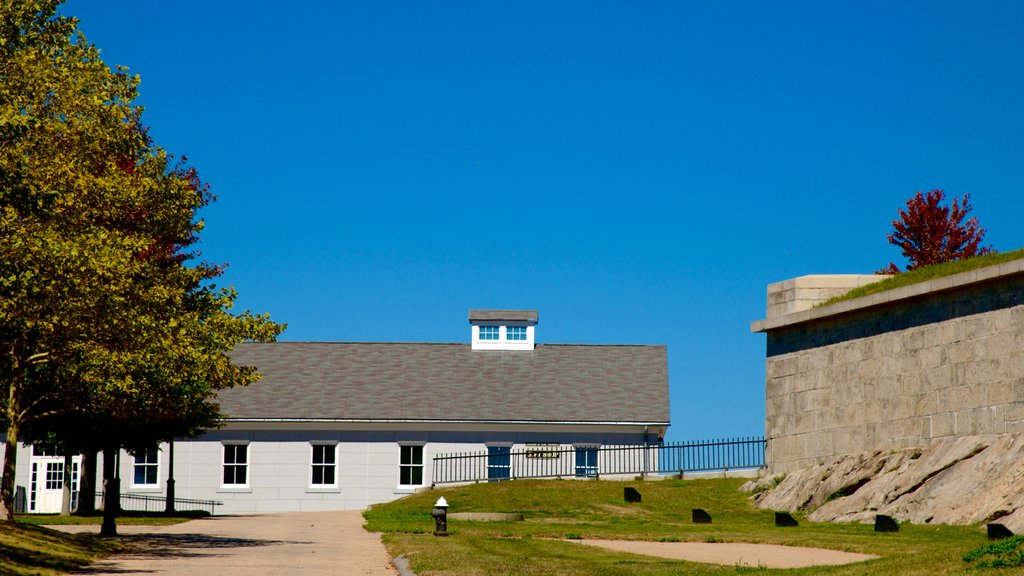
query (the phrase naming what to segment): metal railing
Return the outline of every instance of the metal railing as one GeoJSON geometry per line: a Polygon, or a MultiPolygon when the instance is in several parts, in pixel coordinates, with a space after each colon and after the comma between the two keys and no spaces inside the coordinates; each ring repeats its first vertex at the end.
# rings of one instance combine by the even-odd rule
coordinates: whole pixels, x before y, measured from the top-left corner
{"type": "MultiPolygon", "coordinates": [[[[158,495],[148,495],[122,492],[120,496],[120,506],[122,511],[159,513],[164,511],[166,506],[166,497],[158,495]]],[[[200,510],[207,511],[211,515],[215,515],[215,507],[225,505],[222,501],[181,498],[174,498],[175,510],[181,511],[188,510],[200,510]]],[[[104,491],[97,491],[96,495],[98,504],[102,504],[104,496],[104,491]]]]}
{"type": "Polygon", "coordinates": [[[488,452],[476,452],[440,454],[432,459],[432,485],[438,484],[530,478],[559,478],[568,477],[597,478],[603,476],[662,474],[680,474],[724,470],[760,468],[765,465],[765,439],[761,437],[699,441],[654,445],[600,446],[528,445],[522,449],[493,449],[488,452]]]}

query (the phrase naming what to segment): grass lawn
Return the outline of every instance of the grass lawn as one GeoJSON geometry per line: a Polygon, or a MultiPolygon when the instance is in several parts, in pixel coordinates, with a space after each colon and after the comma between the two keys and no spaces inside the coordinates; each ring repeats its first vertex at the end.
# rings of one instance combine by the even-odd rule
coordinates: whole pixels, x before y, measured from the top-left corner
{"type": "MultiPolygon", "coordinates": [[[[16,522],[0,522],[0,574],[16,576],[46,576],[62,574],[79,569],[107,555],[124,550],[124,546],[116,541],[91,534],[69,534],[41,527],[40,525],[102,524],[102,516],[64,516],[44,514],[16,515],[16,522]]],[[[173,516],[165,516],[161,514],[147,515],[129,512],[117,519],[118,525],[164,525],[181,523],[207,513],[184,513],[173,516]]]]}
{"type": "Polygon", "coordinates": [[[962,260],[931,265],[898,274],[886,279],[856,288],[847,293],[817,305],[823,306],[871,294],[878,293],[904,286],[989,266],[1024,258],[1024,248],[1008,252],[1002,252],[969,258],[962,260]]]}
{"type": "Polygon", "coordinates": [[[16,576],[47,576],[61,574],[80,568],[105,556],[123,549],[117,542],[90,535],[71,535],[36,526],[15,522],[0,521],[0,574],[16,576]]]}
{"type": "MultiPolygon", "coordinates": [[[[474,576],[508,574],[621,576],[781,572],[769,569],[691,563],[607,551],[568,542],[563,539],[590,538],[660,541],[745,542],[808,546],[880,555],[880,559],[844,566],[786,570],[791,575],[948,575],[969,573],[961,556],[987,543],[984,531],[978,527],[926,526],[903,525],[899,534],[875,533],[872,525],[812,523],[802,519],[800,527],[774,528],[774,513],[753,508],[745,494],[738,491],[743,479],[709,480],[671,480],[642,482],[553,480],[539,481],[525,480],[430,490],[384,505],[378,505],[366,513],[368,530],[384,532],[384,541],[393,555],[406,554],[418,576],[474,576]],[[449,520],[450,538],[433,537],[434,522],[429,512],[440,495],[448,499],[450,512],[503,512],[524,514],[524,522],[476,522],[449,520]],[[691,508],[703,508],[712,515],[713,525],[691,524],[691,508]],[[623,499],[623,487],[635,486],[643,495],[643,503],[627,504],[623,499]]],[[[982,570],[970,569],[970,573],[1002,573],[998,569],[982,570]]]]}

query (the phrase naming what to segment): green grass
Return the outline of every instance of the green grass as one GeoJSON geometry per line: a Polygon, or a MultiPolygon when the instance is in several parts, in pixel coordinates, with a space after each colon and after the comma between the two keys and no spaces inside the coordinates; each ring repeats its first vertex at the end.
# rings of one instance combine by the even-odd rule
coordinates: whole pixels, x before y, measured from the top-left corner
{"type": "Polygon", "coordinates": [[[534,574],[637,576],[728,574],[777,570],[683,562],[614,552],[583,546],[564,539],[571,537],[656,541],[747,542],[819,547],[879,555],[879,559],[844,566],[786,570],[786,575],[866,575],[870,574],[922,576],[964,574],[968,566],[961,557],[986,543],[986,535],[977,527],[927,526],[902,525],[899,534],[874,533],[872,525],[811,523],[802,518],[800,527],[775,529],[773,512],[756,509],[738,489],[743,479],[633,482],[560,480],[489,483],[427,491],[367,511],[367,530],[384,532],[384,541],[393,555],[406,554],[418,576],[534,574]],[[524,522],[477,522],[449,520],[450,538],[433,537],[434,522],[429,513],[439,495],[449,500],[451,512],[500,512],[524,514],[524,522]],[[691,508],[703,508],[713,516],[712,525],[691,524],[691,508]],[[624,486],[635,486],[643,496],[642,503],[628,504],[622,499],[624,486]]]}
{"type": "Polygon", "coordinates": [[[852,299],[938,278],[1019,259],[1024,257],[1024,248],[1013,251],[974,257],[963,260],[932,265],[923,267],[896,275],[886,279],[856,288],[843,295],[835,297],[818,305],[823,306],[846,300],[852,299]]]}
{"type": "Polygon", "coordinates": [[[14,522],[0,521],[0,574],[15,576],[47,576],[61,574],[81,568],[103,557],[123,549],[122,544],[90,535],[71,535],[40,527],[14,522]]]}

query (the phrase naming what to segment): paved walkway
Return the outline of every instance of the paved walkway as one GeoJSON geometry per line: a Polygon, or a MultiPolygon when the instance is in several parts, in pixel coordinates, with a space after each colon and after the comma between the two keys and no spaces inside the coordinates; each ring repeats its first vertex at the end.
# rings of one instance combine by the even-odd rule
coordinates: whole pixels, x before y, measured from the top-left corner
{"type": "MultiPolygon", "coordinates": [[[[362,527],[363,519],[360,511],[289,513],[268,515],[211,517],[169,526],[118,526],[120,538],[134,548],[132,552],[116,555],[75,574],[122,576],[132,574],[175,576],[325,575],[392,576],[397,574],[378,534],[366,532],[362,527]]],[[[73,532],[98,531],[99,526],[56,526],[52,528],[73,532]]]]}

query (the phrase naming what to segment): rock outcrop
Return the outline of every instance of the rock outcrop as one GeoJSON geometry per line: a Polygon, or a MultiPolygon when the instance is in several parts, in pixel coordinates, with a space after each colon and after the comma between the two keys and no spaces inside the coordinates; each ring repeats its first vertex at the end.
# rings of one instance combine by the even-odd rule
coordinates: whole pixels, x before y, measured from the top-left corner
{"type": "Polygon", "coordinates": [[[743,489],[754,493],[755,502],[760,508],[805,513],[811,521],[857,522],[873,522],[877,513],[913,523],[971,524],[998,521],[1017,534],[1024,534],[1024,433],[954,438],[938,441],[925,448],[870,453],[847,456],[782,477],[767,477],[747,483],[743,489]]]}

